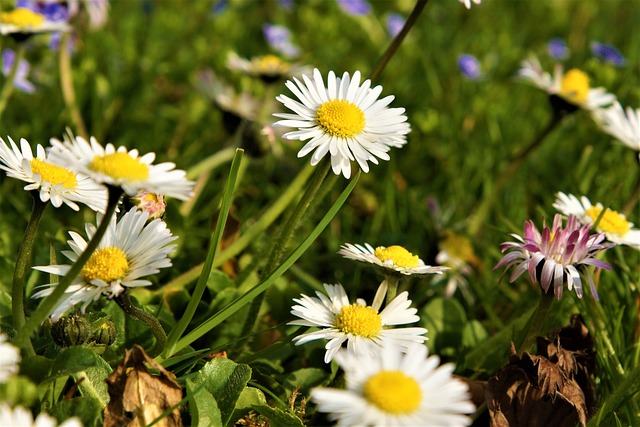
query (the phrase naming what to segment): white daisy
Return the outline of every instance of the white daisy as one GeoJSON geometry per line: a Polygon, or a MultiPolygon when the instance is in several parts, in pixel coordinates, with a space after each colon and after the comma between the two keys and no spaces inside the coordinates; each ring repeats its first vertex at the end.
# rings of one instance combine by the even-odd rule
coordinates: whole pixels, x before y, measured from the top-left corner
{"type": "MultiPolygon", "coordinates": [[[[80,303],[84,312],[91,301],[96,300],[102,295],[112,298],[123,293],[127,287],[149,286],[152,282],[140,278],[149,275],[158,273],[160,268],[166,268],[172,265],[168,256],[174,249],[176,245],[171,243],[178,237],[173,236],[163,221],[156,219],[146,224],[148,213],[138,210],[134,207],[117,222],[114,214],[108,228],[98,247],[69,287],[61,301],[51,314],[53,321],[57,320],[68,310],[80,303]]],[[[61,252],[74,263],[79,257],[98,228],[89,222],[85,226],[87,240],[74,232],[69,232],[71,239],[67,242],[72,250],[61,252]]],[[[34,269],[63,277],[70,269],[72,265],[52,265],[35,267],[34,269]]],[[[34,299],[51,295],[57,283],[50,283],[33,295],[34,299]]]]}
{"type": "MultiPolygon", "coordinates": [[[[21,358],[19,349],[7,342],[7,337],[4,333],[0,333],[0,383],[6,382],[10,377],[16,374],[19,370],[19,363],[21,358]]],[[[0,425],[6,425],[1,423],[0,423],[0,425]]]]}
{"type": "Polygon", "coordinates": [[[98,183],[121,187],[128,195],[133,196],[140,190],[145,190],[184,200],[188,199],[192,194],[193,182],[186,179],[186,173],[181,170],[176,170],[174,163],[167,162],[154,165],[155,153],[148,153],[140,157],[137,149],[128,151],[123,145],[116,149],[110,142],[104,147],[98,143],[94,137],[90,137],[90,142],[81,137],[70,137],[65,135],[64,142],[54,138],[50,140],[53,147],[50,153],[51,161],[90,176],[98,183]]]}
{"type": "Polygon", "coordinates": [[[475,411],[475,407],[471,401],[468,387],[464,382],[453,378],[454,364],[439,365],[439,356],[428,356],[428,348],[420,344],[412,344],[404,355],[397,347],[386,347],[370,356],[358,356],[348,353],[341,353],[336,356],[336,360],[345,372],[346,382],[346,390],[321,387],[312,389],[311,398],[321,412],[329,412],[329,418],[337,422],[338,426],[463,426],[471,424],[471,419],[466,415],[475,411]]]}
{"type": "Polygon", "coordinates": [[[634,109],[628,106],[625,111],[619,102],[615,102],[610,108],[596,110],[594,113],[594,118],[599,124],[603,131],[611,135],[626,145],[640,154],[640,108],[634,109]]]}
{"type": "Polygon", "coordinates": [[[75,417],[70,418],[59,424],[55,418],[45,413],[39,413],[34,421],[31,411],[25,408],[18,406],[12,409],[7,402],[3,403],[0,403],[0,426],[15,427],[82,427],[83,425],[79,418],[75,417]]]}
{"type": "Polygon", "coordinates": [[[310,67],[299,65],[301,64],[292,64],[272,54],[263,55],[254,57],[249,60],[240,57],[234,52],[229,52],[227,60],[227,66],[230,70],[237,71],[250,76],[257,77],[268,83],[272,83],[285,78],[301,75],[310,71],[310,67]]]}
{"type": "Polygon", "coordinates": [[[66,22],[60,21],[53,21],[49,20],[43,15],[26,8],[17,8],[8,12],[0,13],[0,34],[5,35],[12,35],[22,39],[34,34],[61,31],[68,31],[70,28],[66,22]]]}
{"type": "Polygon", "coordinates": [[[33,156],[31,146],[24,138],[20,140],[20,149],[12,139],[8,138],[11,148],[0,137],[0,169],[7,171],[7,176],[27,182],[29,184],[23,188],[28,191],[37,190],[43,202],[51,201],[52,206],[59,207],[64,203],[78,212],[79,208],[76,202],[82,203],[99,212],[104,212],[107,202],[107,190],[102,186],[97,184],[90,178],[54,164],[49,160],[44,148],[38,144],[36,150],[36,157],[33,156]]]}
{"type": "Polygon", "coordinates": [[[450,230],[446,230],[443,234],[442,238],[439,242],[439,251],[436,256],[435,261],[440,264],[451,268],[447,275],[447,282],[445,292],[445,296],[450,297],[455,293],[456,289],[460,289],[464,297],[469,301],[474,301],[473,293],[470,291],[467,277],[473,273],[474,267],[480,266],[480,261],[475,254],[471,240],[450,230]]]}
{"type": "Polygon", "coordinates": [[[553,205],[556,209],[565,215],[575,215],[581,223],[593,225],[602,214],[595,230],[600,233],[604,233],[606,238],[612,243],[628,245],[640,250],[640,230],[633,228],[634,224],[626,220],[626,216],[607,207],[603,215],[602,213],[604,206],[600,203],[593,205],[587,197],[583,195],[579,200],[575,195],[558,192],[556,195],[556,200],[553,205]]]}
{"type": "MultiPolygon", "coordinates": [[[[471,8],[471,4],[472,0],[459,0],[460,3],[464,4],[467,9],[469,9],[471,8]]],[[[473,0],[473,3],[478,4],[482,3],[481,2],[481,0],[473,0]]]]}
{"type": "Polygon", "coordinates": [[[351,304],[344,289],[340,284],[334,285],[323,284],[328,295],[316,292],[317,298],[304,295],[299,299],[293,299],[298,304],[292,307],[292,314],[303,319],[290,322],[288,324],[324,328],[318,331],[308,333],[295,337],[293,341],[298,345],[317,339],[328,339],[324,361],[328,364],[342,347],[346,340],[348,351],[357,355],[375,354],[383,344],[405,347],[414,342],[421,343],[428,339],[424,335],[428,330],[419,327],[391,329],[386,327],[418,322],[417,309],[409,307],[411,302],[406,291],[400,294],[380,312],[379,311],[387,291],[387,285],[385,280],[377,291],[372,306],[367,306],[364,300],[358,299],[356,304],[351,304]]]}
{"type": "Polygon", "coordinates": [[[418,256],[411,253],[403,247],[395,245],[387,247],[381,246],[374,248],[366,242],[364,245],[344,243],[338,253],[349,259],[373,264],[386,270],[406,275],[442,274],[443,271],[448,271],[450,267],[432,266],[426,265],[418,256]]]}
{"type": "Polygon", "coordinates": [[[377,100],[383,88],[379,85],[371,89],[371,80],[366,80],[360,85],[361,74],[357,70],[352,77],[346,71],[341,78],[337,78],[332,70],[329,74],[326,89],[319,69],[313,69],[313,80],[304,74],[302,82],[295,78],[285,84],[295,95],[299,101],[281,95],[275,98],[295,113],[276,113],[275,116],[283,119],[273,125],[298,129],[284,134],[284,138],[292,140],[310,140],[298,153],[298,157],[303,157],[312,152],[311,165],[316,165],[328,152],[331,157],[331,164],[335,174],[342,174],[348,179],[351,174],[350,161],[355,160],[364,172],[369,172],[368,161],[378,165],[378,159],[389,160],[388,150],[392,147],[400,147],[406,144],[406,135],[411,131],[403,108],[386,108],[395,97],[390,96],[377,100]]]}
{"type": "Polygon", "coordinates": [[[603,87],[591,88],[589,84],[589,77],[582,71],[578,69],[571,69],[564,73],[562,64],[556,64],[553,77],[548,73],[543,71],[538,58],[531,55],[528,59],[523,61],[521,67],[518,72],[519,76],[530,81],[539,88],[546,91],[551,97],[552,103],[555,101],[553,97],[558,97],[574,109],[581,108],[591,111],[612,104],[616,99],[615,95],[608,93],[603,87]]]}

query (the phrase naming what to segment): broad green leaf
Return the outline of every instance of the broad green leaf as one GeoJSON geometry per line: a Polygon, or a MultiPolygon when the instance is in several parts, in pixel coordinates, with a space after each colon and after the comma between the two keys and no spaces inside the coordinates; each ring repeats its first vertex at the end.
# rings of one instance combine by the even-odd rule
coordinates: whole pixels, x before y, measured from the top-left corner
{"type": "Polygon", "coordinates": [[[95,427],[102,426],[103,416],[103,408],[101,401],[91,397],[81,396],[67,400],[63,400],[56,404],[50,409],[49,413],[57,418],[60,423],[73,416],[79,417],[85,427],[95,427]]]}
{"type": "Polygon", "coordinates": [[[62,376],[69,375],[89,369],[97,365],[99,357],[91,350],[78,346],[65,349],[54,359],[52,364],[49,379],[57,378],[62,376]]]}
{"type": "Polygon", "coordinates": [[[199,385],[190,379],[186,379],[186,385],[187,395],[191,417],[191,426],[197,427],[219,426],[223,425],[220,410],[215,399],[211,393],[205,388],[203,383],[199,385]]]}
{"type": "Polygon", "coordinates": [[[466,324],[462,332],[462,343],[464,347],[470,348],[474,348],[488,337],[488,333],[484,327],[478,320],[473,320],[466,324]]]}
{"type": "Polygon", "coordinates": [[[323,369],[317,368],[304,368],[296,371],[284,378],[283,385],[290,392],[299,386],[300,393],[307,393],[312,388],[324,384],[329,380],[330,374],[323,369]]]}
{"type": "Polygon", "coordinates": [[[236,406],[232,416],[228,424],[230,425],[248,413],[252,409],[254,405],[266,405],[266,399],[264,393],[259,389],[251,387],[246,387],[242,392],[236,403],[236,406]]]}
{"type": "Polygon", "coordinates": [[[248,382],[251,377],[251,370],[249,366],[236,363],[228,359],[222,358],[218,358],[210,361],[201,369],[193,379],[192,383],[195,387],[202,385],[216,400],[221,413],[222,425],[226,425],[233,413],[237,401],[248,382]]]}
{"type": "Polygon", "coordinates": [[[271,407],[266,405],[256,405],[252,408],[262,415],[268,418],[272,427],[304,427],[304,424],[301,419],[289,411],[271,407]]]}
{"type": "Polygon", "coordinates": [[[442,349],[449,347],[454,348],[458,348],[461,343],[461,332],[467,322],[467,317],[464,309],[457,300],[449,298],[443,298],[439,297],[431,300],[420,312],[420,316],[423,326],[428,329],[429,347],[436,353],[440,353],[442,349]]]}
{"type": "Polygon", "coordinates": [[[97,357],[95,366],[89,368],[84,371],[77,374],[76,378],[79,382],[79,388],[82,394],[100,400],[104,407],[109,401],[109,396],[106,378],[111,374],[112,370],[111,368],[101,357],[97,357]]]}
{"type": "Polygon", "coordinates": [[[39,383],[45,380],[51,370],[52,360],[40,355],[36,355],[24,358],[23,358],[20,364],[21,368],[20,369],[21,374],[25,375],[36,383],[39,383]]]}
{"type": "Polygon", "coordinates": [[[235,286],[234,282],[226,274],[219,270],[212,270],[209,275],[206,285],[209,290],[215,293],[220,292],[221,290],[235,286]]]}

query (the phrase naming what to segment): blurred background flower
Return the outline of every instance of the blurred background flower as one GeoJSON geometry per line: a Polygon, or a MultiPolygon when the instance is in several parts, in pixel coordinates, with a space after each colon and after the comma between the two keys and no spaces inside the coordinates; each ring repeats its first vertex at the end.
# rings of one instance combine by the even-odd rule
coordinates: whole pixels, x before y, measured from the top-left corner
{"type": "Polygon", "coordinates": [[[472,55],[467,54],[463,54],[458,57],[458,66],[462,74],[467,78],[471,80],[479,79],[482,75],[481,67],[476,57],[472,55]]]}
{"type": "Polygon", "coordinates": [[[593,55],[605,62],[610,63],[616,66],[620,67],[624,66],[626,62],[625,58],[618,49],[611,45],[606,44],[595,41],[591,43],[591,50],[593,55]]]}

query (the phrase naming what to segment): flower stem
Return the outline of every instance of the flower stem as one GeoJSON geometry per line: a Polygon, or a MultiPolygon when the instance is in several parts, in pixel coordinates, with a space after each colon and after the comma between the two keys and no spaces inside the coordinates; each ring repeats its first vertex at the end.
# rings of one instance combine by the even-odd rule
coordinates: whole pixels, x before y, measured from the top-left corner
{"type": "Polygon", "coordinates": [[[20,42],[17,45],[14,58],[14,61],[0,93],[0,119],[4,111],[13,92],[15,79],[19,66],[19,64],[22,59],[24,55],[24,43],[20,42]]]}
{"type": "Polygon", "coordinates": [[[514,155],[509,165],[494,182],[494,184],[490,194],[484,198],[479,207],[476,209],[475,214],[470,220],[468,230],[470,236],[475,237],[482,227],[488,214],[490,209],[502,191],[505,185],[507,184],[529,154],[539,147],[546,137],[561,123],[563,116],[559,114],[553,114],[553,115],[546,127],[527,145],[524,148],[514,155]]]}
{"type": "Polygon", "coordinates": [[[43,300],[30,318],[26,320],[23,328],[19,330],[14,340],[14,344],[20,347],[25,347],[31,335],[52,311],[67,289],[84,266],[98,246],[110,223],[110,219],[114,213],[123,191],[120,187],[116,187],[108,186],[109,194],[109,198],[107,208],[98,228],[83,252],[56,286],[52,293],[43,300]]]}
{"type": "Polygon", "coordinates": [[[154,344],[147,352],[148,356],[155,357],[162,353],[167,343],[167,337],[164,330],[156,318],[142,309],[134,306],[126,292],[114,298],[115,301],[118,305],[125,313],[148,326],[151,330],[156,340],[154,344]]]}
{"type": "Polygon", "coordinates": [[[524,329],[518,346],[516,347],[519,354],[529,351],[535,342],[537,337],[544,333],[544,324],[554,299],[554,295],[553,291],[548,293],[542,293],[541,298],[535,311],[527,323],[524,329]]]}
{"type": "Polygon", "coordinates": [[[376,66],[369,76],[368,78],[372,81],[377,80],[390,60],[394,55],[402,43],[406,36],[417,20],[417,19],[425,7],[429,0],[418,0],[413,10],[409,16],[400,32],[396,35],[387,49],[378,61],[376,66]]]}
{"type": "Polygon", "coordinates": [[[386,305],[388,306],[391,302],[396,297],[399,283],[399,278],[392,275],[390,275],[385,278],[385,280],[387,283],[388,287],[386,295],[386,305]]]}
{"type": "Polygon", "coordinates": [[[60,79],[61,87],[63,98],[70,115],[72,121],[79,135],[84,137],[88,137],[87,130],[76,102],[76,98],[73,83],[73,77],[71,65],[71,56],[69,50],[69,43],[70,33],[66,32],[62,34],[59,49],[59,57],[60,79]]]}
{"type": "MultiPolygon", "coordinates": [[[[32,191],[33,206],[31,215],[21,243],[18,250],[13,279],[12,294],[12,303],[13,325],[16,330],[20,330],[24,326],[25,322],[24,302],[25,292],[24,283],[31,264],[33,250],[33,246],[38,226],[45,209],[48,205],[48,202],[44,202],[40,199],[38,191],[32,191]]],[[[35,351],[29,341],[25,348],[26,352],[30,355],[35,355],[35,351]]]]}
{"type": "MultiPolygon", "coordinates": [[[[304,193],[285,224],[281,229],[280,234],[272,248],[266,265],[261,276],[263,280],[274,272],[277,268],[294,233],[321,186],[331,167],[330,156],[325,156],[321,161],[316,170],[304,193]]],[[[252,301],[240,336],[249,336],[254,326],[264,299],[264,293],[261,293],[252,301]]]]}

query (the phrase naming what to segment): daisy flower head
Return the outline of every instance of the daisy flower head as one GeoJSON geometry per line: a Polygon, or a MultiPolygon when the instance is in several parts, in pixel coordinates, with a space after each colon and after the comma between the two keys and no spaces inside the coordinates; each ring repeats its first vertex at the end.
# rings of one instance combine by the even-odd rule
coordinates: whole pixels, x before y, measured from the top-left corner
{"type": "Polygon", "coordinates": [[[32,35],[42,33],[47,33],[59,31],[68,31],[70,28],[66,22],[50,20],[43,15],[27,8],[19,7],[7,12],[0,13],[0,34],[5,35],[10,35],[20,41],[25,40],[32,35]]]}
{"type": "Polygon", "coordinates": [[[609,208],[606,208],[600,203],[593,205],[587,197],[583,196],[579,199],[575,195],[558,192],[553,206],[564,215],[573,215],[577,217],[580,223],[592,226],[597,222],[596,231],[605,235],[607,240],[617,244],[628,245],[640,250],[640,230],[634,229],[634,224],[626,220],[625,215],[609,208]]]}
{"type": "Polygon", "coordinates": [[[137,149],[128,150],[123,146],[116,148],[110,142],[104,147],[92,136],[89,141],[81,137],[65,136],[63,142],[53,137],[50,141],[53,147],[50,153],[52,161],[64,167],[76,170],[89,176],[98,183],[122,188],[130,196],[135,196],[139,190],[145,190],[184,200],[191,196],[194,183],[186,179],[185,171],[175,169],[175,163],[166,162],[154,165],[155,156],[153,152],[140,156],[137,149]]]}
{"type": "MultiPolygon", "coordinates": [[[[157,273],[162,268],[166,268],[172,265],[168,255],[174,251],[176,245],[171,243],[178,238],[172,235],[166,224],[158,218],[147,223],[148,213],[134,209],[129,210],[118,222],[113,215],[107,230],[98,247],[69,287],[61,301],[51,314],[52,320],[56,321],[68,310],[81,303],[83,313],[91,302],[97,300],[102,295],[112,298],[121,294],[128,288],[152,285],[151,281],[142,278],[157,273]]],[[[86,223],[85,228],[87,240],[77,233],[69,232],[71,239],[67,242],[71,250],[62,252],[70,261],[75,262],[85,249],[98,228],[94,224],[86,223]]],[[[32,267],[37,270],[62,277],[70,270],[71,264],[32,267]]],[[[33,294],[34,299],[51,295],[57,283],[42,285],[43,289],[33,294]]]]}
{"type": "Polygon", "coordinates": [[[13,408],[6,402],[0,404],[0,426],[23,427],[82,427],[83,425],[79,418],[75,417],[70,418],[59,424],[55,418],[46,413],[41,413],[34,419],[31,411],[23,407],[19,406],[13,408]]]}
{"type": "Polygon", "coordinates": [[[556,64],[553,77],[549,73],[544,71],[537,57],[533,56],[523,61],[517,76],[529,81],[539,88],[547,92],[552,106],[557,113],[564,114],[572,113],[581,108],[590,111],[609,105],[615,101],[616,97],[601,87],[591,89],[587,74],[576,68],[564,72],[562,64],[556,64]]]}
{"type": "Polygon", "coordinates": [[[460,3],[464,4],[467,9],[470,9],[472,4],[472,1],[476,4],[480,4],[482,0],[459,0],[460,3]]]}
{"type": "MultiPolygon", "coordinates": [[[[19,349],[8,342],[8,336],[0,332],[0,384],[5,382],[19,371],[19,365],[21,358],[19,349]]],[[[6,425],[1,423],[0,423],[0,425],[6,425]]]]}
{"type": "Polygon", "coordinates": [[[566,226],[563,227],[561,214],[556,214],[551,228],[545,225],[541,233],[530,219],[524,223],[524,237],[512,233],[517,242],[506,242],[502,244],[502,253],[508,252],[496,266],[509,268],[515,266],[509,280],[512,283],[527,270],[533,283],[539,283],[546,294],[553,283],[555,297],[560,300],[565,282],[569,290],[574,289],[580,299],[583,295],[581,275],[586,275],[589,281],[592,295],[598,300],[597,292],[591,272],[586,267],[591,266],[610,270],[612,266],[595,258],[599,252],[612,246],[608,244],[601,244],[605,237],[603,233],[589,234],[590,224],[580,225],[577,216],[568,215],[566,226]]]}
{"type": "Polygon", "coordinates": [[[227,66],[230,70],[236,71],[260,79],[266,83],[273,83],[300,73],[307,69],[297,64],[290,63],[273,54],[269,54],[246,59],[240,57],[234,52],[228,53],[227,66]]]}
{"type": "Polygon", "coordinates": [[[41,201],[45,202],[50,201],[55,208],[60,207],[63,203],[78,212],[79,208],[78,202],[86,205],[95,211],[104,212],[107,204],[107,192],[104,187],[95,183],[92,179],[85,175],[57,165],[51,161],[44,148],[38,143],[35,158],[30,145],[23,137],[20,141],[20,147],[8,136],[9,146],[0,137],[0,169],[4,170],[9,177],[21,180],[28,183],[23,189],[29,191],[38,191],[41,201]]]}
{"type": "Polygon", "coordinates": [[[472,302],[473,296],[470,291],[466,277],[472,274],[474,268],[481,265],[480,261],[474,251],[471,240],[464,236],[447,230],[439,242],[439,251],[435,258],[436,262],[443,265],[451,268],[448,274],[445,292],[445,296],[450,297],[455,293],[456,289],[460,288],[464,296],[472,302]]]}
{"type": "Polygon", "coordinates": [[[450,269],[445,267],[425,265],[424,261],[401,246],[395,245],[387,247],[381,246],[374,249],[370,244],[366,243],[364,245],[344,243],[338,253],[346,258],[362,262],[369,263],[381,268],[386,273],[391,273],[397,275],[413,275],[440,274],[445,271],[450,269]]]}
{"type": "Polygon", "coordinates": [[[325,347],[326,351],[324,361],[328,364],[342,348],[342,344],[346,342],[347,346],[346,351],[358,356],[375,354],[383,344],[405,348],[411,343],[421,343],[428,339],[424,335],[428,330],[419,327],[403,328],[389,328],[393,326],[418,322],[417,309],[409,308],[411,304],[407,292],[402,292],[381,311],[379,311],[387,291],[387,285],[385,280],[377,291],[372,305],[368,306],[364,300],[358,299],[356,303],[350,303],[343,287],[339,284],[334,285],[324,284],[326,295],[316,291],[317,297],[310,297],[304,294],[298,299],[292,300],[297,304],[292,307],[291,313],[301,319],[290,322],[288,324],[322,328],[320,330],[299,335],[293,339],[297,346],[316,339],[325,339],[329,340],[325,347]]]}
{"type": "Polygon", "coordinates": [[[282,135],[286,139],[308,141],[298,153],[299,159],[311,153],[311,166],[317,165],[324,156],[330,155],[333,172],[346,178],[351,177],[351,161],[355,160],[365,173],[369,171],[368,161],[378,165],[378,159],[389,160],[388,151],[393,147],[400,147],[406,144],[406,135],[411,131],[403,108],[387,108],[395,97],[389,96],[382,99],[377,99],[383,90],[381,86],[371,87],[371,80],[366,80],[361,83],[361,74],[357,70],[352,76],[346,71],[340,79],[331,71],[328,76],[326,88],[319,70],[314,69],[312,78],[304,74],[301,81],[296,78],[286,82],[286,86],[294,93],[298,100],[282,95],[276,96],[277,100],[294,113],[277,113],[273,115],[284,120],[278,121],[273,125],[298,129],[282,135]]]}
{"type": "Polygon", "coordinates": [[[348,353],[341,353],[336,356],[336,360],[345,373],[346,390],[320,387],[311,390],[311,399],[317,406],[319,411],[328,413],[331,420],[337,421],[337,426],[466,426],[471,424],[471,419],[466,415],[474,412],[476,408],[472,402],[468,387],[465,383],[453,377],[454,365],[450,364],[441,365],[438,356],[429,356],[427,347],[420,344],[412,344],[404,354],[398,347],[384,346],[381,350],[370,356],[358,356],[348,353]]]}
{"type": "Polygon", "coordinates": [[[615,138],[630,148],[638,153],[640,160],[640,108],[634,109],[630,107],[624,109],[619,102],[615,102],[612,106],[606,109],[599,109],[594,112],[594,118],[602,130],[615,138]]]}

